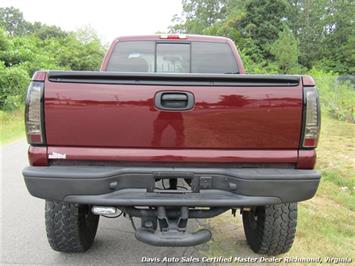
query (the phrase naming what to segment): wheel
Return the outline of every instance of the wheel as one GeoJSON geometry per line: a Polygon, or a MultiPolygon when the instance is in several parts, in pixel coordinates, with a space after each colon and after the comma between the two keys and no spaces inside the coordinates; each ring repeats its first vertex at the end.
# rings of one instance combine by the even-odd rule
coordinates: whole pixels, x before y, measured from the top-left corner
{"type": "Polygon", "coordinates": [[[289,251],[292,246],[294,239],[296,230],[297,218],[297,203],[285,203],[280,204],[257,207],[248,212],[244,211],[243,214],[243,224],[247,242],[250,247],[254,252],[259,254],[276,255],[289,251]]]}
{"type": "Polygon", "coordinates": [[[51,201],[47,200],[45,206],[45,221],[47,236],[50,246],[56,251],[72,253],[75,252],[84,252],[90,248],[94,240],[98,226],[99,216],[93,214],[88,205],[79,205],[56,201],[51,201]]]}

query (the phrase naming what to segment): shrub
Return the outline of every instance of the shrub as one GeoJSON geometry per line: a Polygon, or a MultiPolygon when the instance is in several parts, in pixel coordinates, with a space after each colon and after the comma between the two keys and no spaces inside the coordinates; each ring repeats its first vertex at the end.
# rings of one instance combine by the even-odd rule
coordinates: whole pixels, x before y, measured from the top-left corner
{"type": "Polygon", "coordinates": [[[3,106],[3,110],[8,111],[13,111],[19,109],[23,104],[23,100],[21,96],[19,95],[16,95],[12,96],[8,96],[5,101],[3,106]]]}
{"type": "Polygon", "coordinates": [[[339,81],[337,78],[338,76],[332,73],[328,73],[314,69],[312,69],[310,73],[316,80],[317,87],[319,91],[321,105],[323,110],[330,113],[330,115],[339,120],[343,120],[355,123],[355,90],[354,85],[349,81],[339,81]]]}
{"type": "Polygon", "coordinates": [[[12,110],[21,105],[24,101],[27,87],[29,83],[30,78],[28,74],[25,69],[21,66],[17,66],[5,68],[3,63],[0,60],[0,108],[6,110],[12,110]]]}

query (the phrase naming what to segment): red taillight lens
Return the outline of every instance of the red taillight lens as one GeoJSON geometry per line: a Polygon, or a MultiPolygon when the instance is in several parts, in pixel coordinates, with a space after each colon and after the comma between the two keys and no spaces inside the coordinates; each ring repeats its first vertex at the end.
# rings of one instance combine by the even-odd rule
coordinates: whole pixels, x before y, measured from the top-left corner
{"type": "Polygon", "coordinates": [[[43,95],[44,83],[40,82],[32,81],[29,86],[26,99],[25,120],[26,128],[27,140],[29,144],[44,144],[44,140],[43,115],[43,95]]]}
{"type": "Polygon", "coordinates": [[[315,148],[317,145],[320,129],[320,109],[318,93],[315,87],[304,87],[304,118],[303,132],[302,147],[307,148],[315,148]]]}

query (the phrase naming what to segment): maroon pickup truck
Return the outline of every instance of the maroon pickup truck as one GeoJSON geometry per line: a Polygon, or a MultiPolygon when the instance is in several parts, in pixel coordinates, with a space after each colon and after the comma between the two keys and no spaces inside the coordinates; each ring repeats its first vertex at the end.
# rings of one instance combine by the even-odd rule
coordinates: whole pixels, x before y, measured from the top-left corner
{"type": "Polygon", "coordinates": [[[157,246],[187,246],[200,244],[211,239],[211,232],[205,228],[192,233],[186,230],[188,218],[210,218],[230,210],[233,215],[238,208],[242,216],[247,241],[252,250],[257,253],[273,255],[287,252],[291,247],[295,236],[297,215],[297,202],[309,199],[315,194],[320,180],[320,172],[313,170],[316,159],[316,148],[320,126],[320,115],[318,94],[313,80],[310,76],[287,75],[246,75],[235,44],[229,39],[220,37],[171,35],[122,37],[115,39],[108,51],[99,72],[64,71],[35,72],[29,87],[26,103],[26,124],[30,166],[22,170],[26,185],[32,195],[46,200],[45,219],[48,239],[52,249],[63,252],[80,252],[89,249],[94,240],[100,215],[113,218],[122,215],[130,219],[138,240],[157,246]],[[140,226],[135,226],[136,219],[140,219],[140,226]]]}

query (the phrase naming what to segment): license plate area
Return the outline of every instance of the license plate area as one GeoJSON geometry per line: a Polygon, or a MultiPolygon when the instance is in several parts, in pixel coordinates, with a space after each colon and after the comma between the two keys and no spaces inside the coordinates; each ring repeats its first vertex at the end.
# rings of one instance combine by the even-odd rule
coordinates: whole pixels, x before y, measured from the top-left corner
{"type": "Polygon", "coordinates": [[[154,182],[154,186],[152,187],[152,191],[147,192],[163,193],[180,194],[190,193],[194,193],[199,192],[200,188],[199,187],[199,177],[194,175],[193,173],[183,173],[159,172],[153,174],[154,182]]]}

